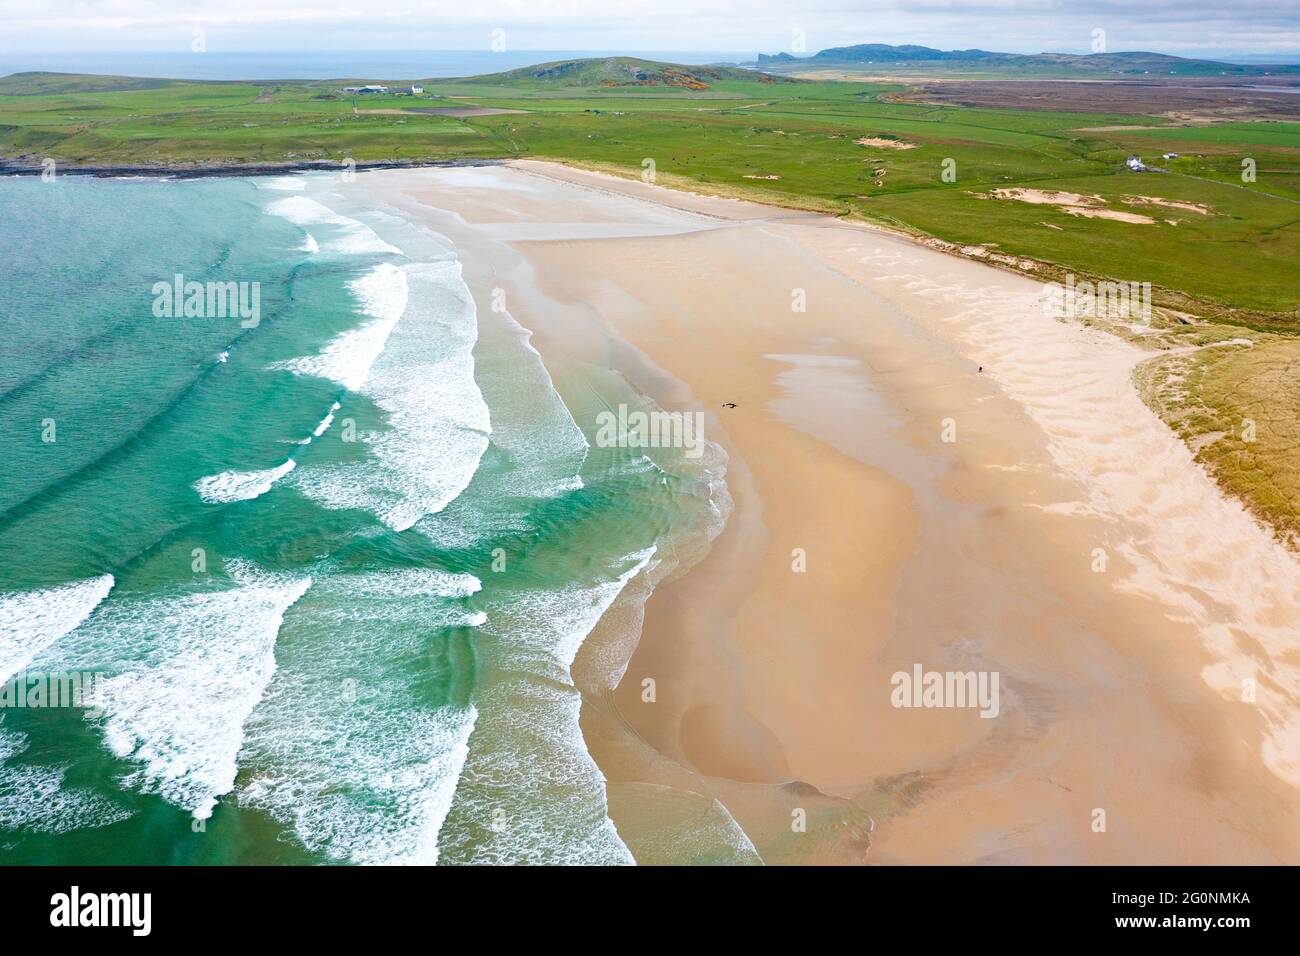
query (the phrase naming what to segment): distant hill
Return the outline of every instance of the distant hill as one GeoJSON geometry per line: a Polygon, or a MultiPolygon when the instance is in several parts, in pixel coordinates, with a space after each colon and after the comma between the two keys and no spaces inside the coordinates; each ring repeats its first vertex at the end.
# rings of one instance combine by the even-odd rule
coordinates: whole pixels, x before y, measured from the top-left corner
{"type": "Polygon", "coordinates": [[[1053,73],[1204,76],[1219,75],[1261,76],[1269,74],[1300,73],[1300,66],[1264,66],[1231,64],[1208,60],[1191,59],[1152,52],[1123,52],[1080,55],[1049,53],[1031,55],[996,52],[976,49],[946,51],[917,45],[860,44],[826,49],[810,57],[795,57],[785,53],[770,56],[760,54],[756,65],[761,69],[832,69],[836,67],[871,65],[885,67],[1043,72],[1053,73]]]}
{"type": "MultiPolygon", "coordinates": [[[[706,66],[675,64],[630,57],[606,57],[577,59],[549,62],[498,73],[471,77],[429,79],[421,81],[429,85],[485,84],[545,88],[673,88],[691,90],[707,90],[718,82],[735,81],[769,83],[795,83],[799,80],[731,66],[706,66]]],[[[165,88],[193,82],[181,80],[41,72],[23,72],[0,78],[0,95],[25,95],[111,92],[165,88]]],[[[332,87],[344,80],[315,80],[273,81],[292,85],[332,87]]],[[[201,81],[213,84],[227,84],[246,81],[201,81]]],[[[373,77],[352,82],[375,82],[373,77]]],[[[272,80],[248,80],[250,84],[272,80]]]]}
{"type": "Polygon", "coordinates": [[[853,46],[826,49],[811,57],[799,58],[784,53],[773,56],[759,55],[759,62],[823,62],[846,63],[935,61],[984,62],[1006,62],[1029,59],[1026,55],[999,53],[975,49],[955,51],[947,51],[916,45],[861,44],[853,46]]]}
{"type": "Polygon", "coordinates": [[[498,83],[515,84],[530,82],[548,86],[597,87],[669,87],[700,90],[708,89],[717,82],[731,80],[755,82],[793,82],[789,79],[747,69],[673,64],[628,57],[609,57],[566,60],[544,63],[499,73],[453,80],[437,80],[438,84],[455,83],[498,83]]]}
{"type": "Polygon", "coordinates": [[[0,94],[11,95],[64,94],[71,93],[106,92],[163,88],[183,82],[175,80],[44,72],[21,72],[0,78],[0,94]]]}

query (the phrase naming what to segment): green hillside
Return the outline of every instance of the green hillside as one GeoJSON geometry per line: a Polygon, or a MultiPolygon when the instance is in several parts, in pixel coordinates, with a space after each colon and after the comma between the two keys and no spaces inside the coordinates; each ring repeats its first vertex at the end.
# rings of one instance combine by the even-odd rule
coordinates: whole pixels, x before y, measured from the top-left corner
{"type": "Polygon", "coordinates": [[[23,72],[0,77],[0,95],[37,95],[67,93],[87,93],[155,89],[179,85],[184,81],[162,79],[41,72],[23,72]]]}
{"type": "Polygon", "coordinates": [[[871,67],[914,72],[983,72],[996,74],[1069,75],[1248,76],[1300,74],[1300,66],[1261,66],[1234,64],[1142,51],[1130,51],[1081,55],[1060,53],[1018,54],[973,49],[947,51],[915,45],[860,44],[852,46],[829,48],[807,57],[796,57],[789,54],[759,55],[757,64],[761,69],[782,72],[871,67]]]}
{"type": "Polygon", "coordinates": [[[721,81],[774,82],[793,82],[786,78],[775,78],[757,71],[728,67],[692,66],[659,62],[630,57],[610,57],[549,62],[500,73],[441,82],[445,83],[538,85],[551,87],[562,86],[585,88],[634,88],[663,87],[687,90],[707,90],[721,81]]]}

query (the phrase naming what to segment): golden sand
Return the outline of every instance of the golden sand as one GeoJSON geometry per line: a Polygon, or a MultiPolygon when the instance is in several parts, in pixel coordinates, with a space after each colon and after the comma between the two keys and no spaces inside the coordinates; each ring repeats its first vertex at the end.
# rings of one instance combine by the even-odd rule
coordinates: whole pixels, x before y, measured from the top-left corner
{"type": "Polygon", "coordinates": [[[689,860],[691,848],[662,836],[687,816],[732,819],[767,863],[1292,863],[1300,861],[1300,663],[1300,565],[1196,467],[1186,449],[1140,401],[1129,380],[1145,354],[1117,339],[1044,316],[1036,283],[869,228],[529,161],[505,169],[388,171],[358,175],[374,194],[455,238],[481,309],[500,287],[555,375],[574,356],[605,361],[666,407],[707,411],[710,437],[726,448],[734,514],[702,562],[654,591],[623,682],[610,692],[581,674],[626,622],[601,621],[575,664],[588,746],[608,780],[610,814],[624,840],[646,862],[689,860]],[[1000,674],[1001,708],[992,720],[969,708],[899,708],[891,699],[891,676],[921,664],[926,670],[1000,674]],[[639,691],[646,676],[659,687],[652,704],[639,691]]]}

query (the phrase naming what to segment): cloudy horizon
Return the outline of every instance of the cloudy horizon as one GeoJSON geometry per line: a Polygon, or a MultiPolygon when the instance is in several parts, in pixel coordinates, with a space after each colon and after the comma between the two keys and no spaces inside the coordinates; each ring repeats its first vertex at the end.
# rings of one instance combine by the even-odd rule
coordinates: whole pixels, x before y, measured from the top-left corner
{"type": "Polygon", "coordinates": [[[484,0],[459,5],[442,0],[302,0],[58,0],[0,0],[0,54],[79,53],[186,53],[201,29],[207,52],[488,51],[495,39],[512,51],[722,51],[815,53],[823,48],[869,42],[924,45],[946,49],[981,48],[1009,52],[1091,52],[1095,30],[1103,30],[1109,51],[1148,50],[1195,57],[1300,61],[1300,6],[1291,0],[1246,0],[1229,8],[1216,0],[1153,0],[1139,6],[1119,0],[883,0],[867,11],[859,0],[819,0],[810,4],[757,0],[739,0],[716,12],[687,0],[484,0]]]}

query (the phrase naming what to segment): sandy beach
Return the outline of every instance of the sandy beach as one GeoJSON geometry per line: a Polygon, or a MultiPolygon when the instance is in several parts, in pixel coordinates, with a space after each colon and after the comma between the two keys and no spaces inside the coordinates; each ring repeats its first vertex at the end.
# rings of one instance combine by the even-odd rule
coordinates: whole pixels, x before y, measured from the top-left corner
{"type": "Polygon", "coordinates": [[[542,162],[503,166],[362,172],[350,189],[453,239],[480,311],[503,296],[564,393],[565,369],[581,362],[613,369],[665,409],[703,412],[706,438],[725,449],[732,511],[722,533],[652,592],[641,615],[632,586],[589,636],[574,667],[587,746],[607,780],[610,819],[639,862],[682,862],[692,825],[723,818],[763,862],[859,864],[1076,863],[1300,863],[1300,563],[1206,477],[1177,438],[1140,402],[1130,375],[1147,354],[1115,338],[1043,314],[1040,284],[876,230],[816,215],[679,192],[542,162]],[[996,716],[971,707],[895,707],[892,675],[923,671],[996,673],[1001,691],[996,716]],[[607,678],[618,657],[629,658],[616,687],[607,678]]]}

